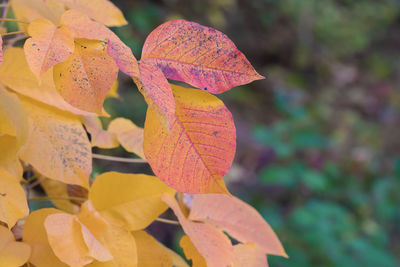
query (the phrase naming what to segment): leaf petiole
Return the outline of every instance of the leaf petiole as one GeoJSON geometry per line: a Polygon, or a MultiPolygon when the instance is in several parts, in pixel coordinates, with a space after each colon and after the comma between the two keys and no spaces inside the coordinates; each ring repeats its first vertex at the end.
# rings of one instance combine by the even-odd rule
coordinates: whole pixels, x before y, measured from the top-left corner
{"type": "Polygon", "coordinates": [[[104,155],[98,154],[93,153],[91,158],[100,159],[106,160],[119,162],[136,163],[147,163],[147,161],[142,159],[136,158],[127,158],[111,156],[104,155]]]}
{"type": "Polygon", "coordinates": [[[79,197],[75,197],[71,196],[70,197],[56,196],[37,196],[35,197],[31,197],[26,200],[31,201],[44,201],[61,200],[69,200],[82,201],[86,201],[87,199],[79,197]]]}
{"type": "Polygon", "coordinates": [[[168,224],[176,225],[180,225],[180,223],[178,221],[166,219],[158,217],[158,218],[155,219],[155,221],[162,222],[168,224]]]}
{"type": "Polygon", "coordinates": [[[3,36],[7,36],[19,34],[23,34],[26,32],[24,31],[17,31],[13,32],[10,32],[2,34],[0,35],[3,36]]]}

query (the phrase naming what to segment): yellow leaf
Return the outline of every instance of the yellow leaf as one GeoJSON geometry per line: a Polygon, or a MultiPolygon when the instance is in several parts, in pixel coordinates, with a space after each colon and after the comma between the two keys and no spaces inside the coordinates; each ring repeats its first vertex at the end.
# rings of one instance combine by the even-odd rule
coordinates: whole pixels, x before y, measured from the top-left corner
{"type": "Polygon", "coordinates": [[[116,80],[113,85],[111,89],[107,94],[106,98],[118,98],[120,97],[118,91],[118,87],[119,85],[118,80],[116,80]]]}
{"type": "Polygon", "coordinates": [[[93,147],[108,148],[114,148],[118,146],[119,144],[115,134],[108,132],[110,131],[103,130],[102,124],[100,119],[98,117],[94,117],[84,116],[83,118],[83,122],[88,132],[90,133],[91,137],[91,143],[93,147]]]}
{"type": "Polygon", "coordinates": [[[238,244],[234,246],[234,258],[232,267],[240,267],[244,266],[249,267],[268,267],[267,257],[266,256],[262,249],[255,244],[253,243],[247,243],[243,244],[238,244]]]}
{"type": "Polygon", "coordinates": [[[167,186],[156,177],[142,174],[125,174],[114,172],[108,172],[102,174],[96,178],[89,192],[89,198],[92,202],[95,208],[105,217],[107,221],[121,227],[125,227],[129,230],[133,231],[142,229],[146,227],[156,218],[167,209],[167,205],[161,200],[162,193],[174,193],[173,189],[167,186]]]}
{"type": "Polygon", "coordinates": [[[114,26],[122,26],[128,24],[124,17],[121,11],[111,2],[107,0],[59,0],[57,1],[67,4],[65,5],[71,9],[74,9],[86,14],[91,18],[109,27],[114,26]]]}
{"type": "Polygon", "coordinates": [[[27,140],[29,129],[27,115],[16,95],[7,91],[0,85],[0,146],[2,149],[2,153],[0,153],[0,167],[10,172],[14,177],[22,178],[22,167],[18,159],[18,154],[21,147],[27,140]]]}
{"type": "Polygon", "coordinates": [[[168,250],[160,243],[153,237],[144,231],[138,231],[132,233],[135,239],[137,245],[138,253],[138,267],[168,266],[172,266],[173,264],[171,256],[168,250]]]}
{"type": "Polygon", "coordinates": [[[85,111],[74,107],[65,101],[61,95],[58,92],[54,84],[53,77],[53,73],[52,68],[41,76],[41,84],[37,79],[30,69],[27,63],[24,52],[22,48],[8,48],[4,54],[4,61],[0,68],[0,82],[20,94],[31,97],[36,100],[69,112],[76,113],[74,114],[93,116],[97,114],[85,111]]]}
{"type": "Polygon", "coordinates": [[[189,237],[197,251],[203,256],[206,261],[208,267],[216,267],[227,266],[233,261],[233,248],[228,237],[215,227],[209,224],[198,222],[193,222],[186,218],[180,209],[179,204],[173,196],[169,194],[164,194],[162,197],[163,201],[168,204],[178,218],[179,221],[184,231],[189,237]]]}
{"type": "Polygon", "coordinates": [[[30,134],[25,146],[21,152],[21,159],[29,163],[34,167],[42,174],[48,178],[54,179],[65,183],[78,185],[87,188],[92,166],[91,157],[91,147],[86,133],[81,124],[79,117],[56,109],[37,102],[30,101],[27,99],[23,99],[23,105],[29,114],[30,130],[30,134]]]}
{"type": "Polygon", "coordinates": [[[0,226],[0,267],[16,267],[21,266],[27,262],[29,257],[31,253],[31,249],[29,245],[21,242],[16,242],[13,235],[6,227],[0,226]]]}
{"type": "Polygon", "coordinates": [[[44,224],[46,230],[49,243],[56,256],[63,262],[73,267],[80,267],[92,262],[93,258],[89,256],[89,250],[82,235],[81,224],[77,221],[75,216],[63,213],[57,213],[55,214],[51,214],[45,219],[44,224]]]}
{"type": "Polygon", "coordinates": [[[24,50],[28,64],[33,73],[36,75],[39,80],[41,75],[55,65],[63,61],[65,61],[74,50],[74,39],[72,35],[65,26],[58,29],[51,21],[44,19],[37,19],[30,24],[28,30],[29,35],[33,37],[26,40],[24,46],[24,50]]]}
{"type": "Polygon", "coordinates": [[[109,225],[108,230],[104,236],[104,244],[114,257],[113,260],[106,262],[102,262],[96,261],[87,266],[94,267],[137,267],[138,260],[137,249],[136,243],[134,238],[129,231],[119,227],[113,225],[109,225]]]}
{"type": "MultiPolygon", "coordinates": [[[[54,0],[45,0],[47,1],[39,0],[13,0],[9,2],[11,2],[11,6],[13,10],[15,15],[17,19],[28,21],[32,21],[39,18],[44,18],[49,20],[55,24],[58,25],[60,21],[61,15],[65,12],[65,8],[63,4],[58,2],[54,0]]],[[[20,25],[27,26],[22,24],[20,25]]]]}
{"type": "Polygon", "coordinates": [[[185,255],[187,259],[192,260],[192,267],[208,267],[204,258],[197,250],[194,246],[190,239],[187,235],[184,235],[181,239],[179,245],[183,248],[185,255]]]}
{"type": "Polygon", "coordinates": [[[61,199],[56,199],[52,200],[53,204],[58,208],[69,213],[76,213],[80,210],[79,209],[78,205],[74,204],[69,200],[67,199],[69,196],[67,186],[68,185],[64,183],[56,180],[46,178],[46,177],[43,176],[38,178],[42,187],[46,193],[46,194],[49,198],[56,197],[63,197],[67,198],[65,200],[61,199]]]}
{"type": "Polygon", "coordinates": [[[26,113],[16,95],[7,91],[0,85],[0,133],[1,133],[16,137],[17,145],[18,147],[22,146],[25,142],[28,136],[28,122],[26,113]]]}
{"type": "Polygon", "coordinates": [[[80,109],[101,114],[104,100],[117,78],[118,68],[114,61],[107,53],[107,44],[101,41],[78,39],[75,45],[75,51],[67,60],[62,62],[55,66],[53,75],[55,84],[57,89],[66,101],[73,106],[80,109]]]}
{"type": "Polygon", "coordinates": [[[50,208],[45,208],[33,212],[29,215],[25,223],[23,233],[23,241],[30,245],[32,248],[32,254],[29,260],[29,262],[39,267],[68,267],[65,263],[61,262],[54,253],[49,244],[46,231],[44,226],[44,222],[47,217],[52,214],[61,213],[58,210],[50,208]]]}
{"type": "Polygon", "coordinates": [[[173,262],[173,267],[189,267],[188,263],[178,254],[174,251],[168,248],[167,248],[170,254],[171,258],[173,262]]]}
{"type": "Polygon", "coordinates": [[[143,159],[145,159],[143,148],[143,128],[138,127],[131,121],[127,119],[123,118],[116,118],[109,124],[108,131],[109,132],[115,135],[121,145],[126,151],[137,154],[139,156],[143,159]]]}
{"type": "Polygon", "coordinates": [[[17,220],[29,214],[29,209],[28,207],[25,193],[17,179],[7,172],[1,169],[0,170],[0,221],[7,223],[9,228],[13,227],[17,220]]]}

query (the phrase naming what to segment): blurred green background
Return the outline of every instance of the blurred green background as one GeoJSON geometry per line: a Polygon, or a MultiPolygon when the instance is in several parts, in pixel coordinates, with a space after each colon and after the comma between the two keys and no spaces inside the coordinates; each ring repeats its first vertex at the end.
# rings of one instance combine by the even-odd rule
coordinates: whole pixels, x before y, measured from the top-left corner
{"type": "MultiPolygon", "coordinates": [[[[148,1],[112,0],[124,13],[130,25],[114,29],[139,59],[146,36],[158,25],[168,20],[182,18],[215,28],[227,34],[255,67],[267,79],[235,88],[219,96],[233,113],[238,135],[237,153],[231,170],[225,178],[232,193],[255,207],[271,225],[280,238],[290,258],[268,257],[270,266],[400,266],[400,53],[400,1],[396,0],[216,0],[198,1],[168,0],[148,1]]],[[[120,99],[108,99],[105,108],[114,117],[126,117],[143,126],[147,106],[127,76],[120,75],[120,99]]],[[[149,230],[163,242],[176,248],[181,233],[174,233],[175,227],[154,223],[149,230]]],[[[132,172],[150,172],[149,166],[108,163],[95,160],[95,171],[112,170],[132,172]]],[[[128,156],[122,149],[112,151],[98,150],[99,153],[128,156]]]]}

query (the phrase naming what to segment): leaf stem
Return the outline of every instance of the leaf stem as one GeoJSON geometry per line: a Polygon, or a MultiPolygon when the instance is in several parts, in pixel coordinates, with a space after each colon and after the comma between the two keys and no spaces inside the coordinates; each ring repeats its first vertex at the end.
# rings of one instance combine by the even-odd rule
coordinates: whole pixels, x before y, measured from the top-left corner
{"type": "Polygon", "coordinates": [[[113,161],[119,162],[136,163],[147,163],[147,161],[142,159],[136,158],[127,158],[111,156],[104,155],[98,154],[93,153],[92,156],[93,158],[98,159],[113,161]]]}
{"type": "Polygon", "coordinates": [[[23,34],[26,32],[24,31],[17,31],[13,32],[10,32],[2,34],[0,35],[3,36],[7,36],[19,34],[23,34]]]}
{"type": "Polygon", "coordinates": [[[80,197],[75,197],[71,196],[67,197],[59,196],[37,196],[35,197],[31,197],[26,200],[31,201],[41,201],[64,200],[69,200],[82,201],[86,201],[87,199],[80,197]]]}
{"type": "Polygon", "coordinates": [[[155,221],[163,222],[164,223],[174,225],[180,225],[180,223],[178,221],[166,219],[158,217],[158,218],[155,219],[155,221]]]}
{"type": "Polygon", "coordinates": [[[30,24],[30,22],[17,19],[7,18],[0,18],[0,21],[4,21],[6,22],[6,21],[10,22],[23,23],[30,24]]]}

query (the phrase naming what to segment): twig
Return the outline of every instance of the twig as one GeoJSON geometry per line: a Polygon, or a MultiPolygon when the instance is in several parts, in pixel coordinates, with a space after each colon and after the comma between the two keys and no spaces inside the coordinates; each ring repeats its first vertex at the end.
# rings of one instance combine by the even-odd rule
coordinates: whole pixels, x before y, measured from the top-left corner
{"type": "Polygon", "coordinates": [[[81,201],[86,201],[87,199],[79,197],[67,196],[69,197],[57,196],[37,196],[35,197],[31,197],[26,200],[31,201],[44,201],[61,200],[70,200],[81,201]]]}
{"type": "Polygon", "coordinates": [[[19,34],[23,34],[26,32],[24,31],[17,31],[13,32],[8,32],[0,35],[3,36],[7,36],[19,34]]]}
{"type": "Polygon", "coordinates": [[[180,223],[178,221],[166,219],[158,217],[158,218],[155,219],[155,221],[157,221],[173,225],[180,225],[180,223]]]}
{"type": "Polygon", "coordinates": [[[5,18],[0,18],[0,21],[6,21],[20,23],[24,23],[29,24],[30,22],[17,19],[5,18]]]}
{"type": "Polygon", "coordinates": [[[98,154],[93,153],[92,156],[93,158],[98,159],[113,161],[119,162],[136,163],[147,163],[147,161],[142,159],[137,158],[133,159],[134,158],[129,158],[117,157],[104,155],[98,154]]]}

